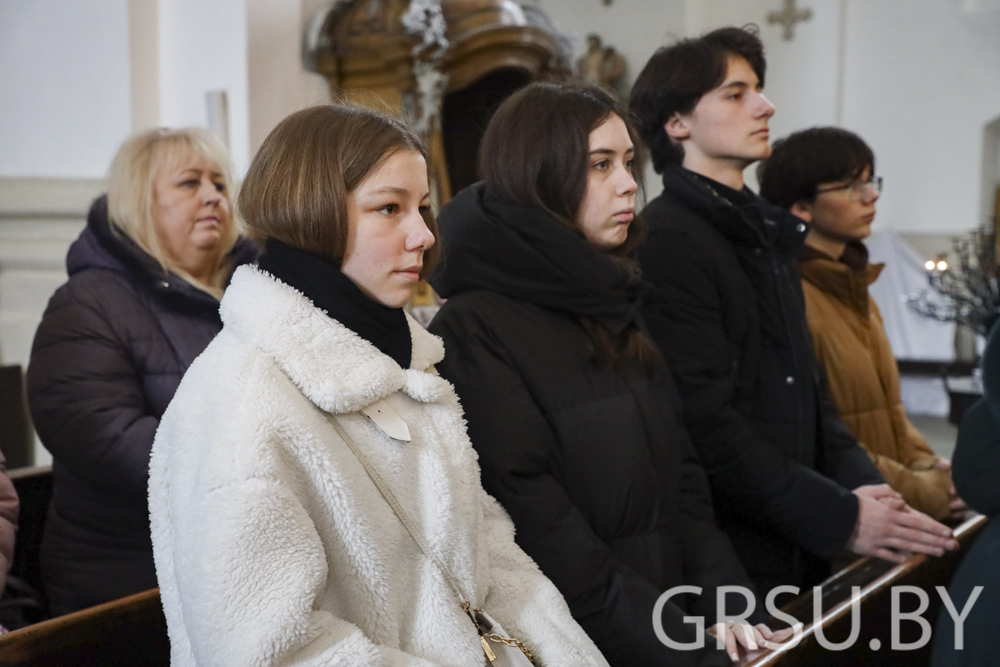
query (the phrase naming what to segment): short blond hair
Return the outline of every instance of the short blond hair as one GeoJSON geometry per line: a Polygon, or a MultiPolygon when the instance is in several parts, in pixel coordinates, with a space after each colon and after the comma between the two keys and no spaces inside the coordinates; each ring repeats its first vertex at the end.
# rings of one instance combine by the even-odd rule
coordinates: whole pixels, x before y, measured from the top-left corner
{"type": "Polygon", "coordinates": [[[161,170],[188,156],[202,157],[214,164],[222,175],[225,186],[225,195],[230,204],[230,222],[221,241],[218,265],[213,273],[213,279],[226,277],[218,275],[228,270],[226,259],[239,238],[239,224],[234,210],[235,198],[233,173],[228,152],[219,140],[207,129],[195,127],[177,129],[159,128],[136,134],[124,142],[113,159],[108,175],[108,208],[112,229],[131,239],[143,250],[159,262],[164,269],[179,275],[190,282],[192,278],[172,261],[160,243],[154,220],[154,191],[156,179],[161,170]]]}
{"type": "MultiPolygon", "coordinates": [[[[282,120],[266,138],[253,160],[244,179],[238,199],[238,207],[248,235],[262,245],[272,239],[309,252],[339,266],[346,249],[348,233],[347,199],[349,194],[398,151],[416,151],[427,159],[427,151],[421,139],[400,119],[366,107],[348,104],[333,104],[310,107],[294,113],[282,120]]],[[[429,275],[438,259],[441,243],[436,243],[424,252],[422,277],[429,275]]],[[[428,210],[423,217],[434,238],[438,237],[435,216],[428,210]]]]}

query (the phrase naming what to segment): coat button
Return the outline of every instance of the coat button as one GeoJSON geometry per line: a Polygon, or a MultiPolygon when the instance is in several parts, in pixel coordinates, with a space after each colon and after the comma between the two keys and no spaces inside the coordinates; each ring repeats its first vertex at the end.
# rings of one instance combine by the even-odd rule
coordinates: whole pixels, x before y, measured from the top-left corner
{"type": "Polygon", "coordinates": [[[796,379],[792,376],[787,376],[786,379],[787,384],[792,385],[794,384],[795,380],[796,379]]]}
{"type": "Polygon", "coordinates": [[[799,223],[796,228],[798,232],[805,232],[806,230],[806,225],[803,223],[799,223]]]}

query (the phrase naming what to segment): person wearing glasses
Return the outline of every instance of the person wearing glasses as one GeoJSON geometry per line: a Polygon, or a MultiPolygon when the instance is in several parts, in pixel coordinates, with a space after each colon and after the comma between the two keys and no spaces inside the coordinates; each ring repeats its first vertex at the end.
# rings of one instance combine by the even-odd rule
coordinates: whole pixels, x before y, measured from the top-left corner
{"type": "Polygon", "coordinates": [[[867,290],[880,274],[884,265],[869,263],[867,250],[862,241],[870,235],[883,180],[874,174],[875,159],[872,150],[859,136],[842,128],[824,127],[801,131],[774,143],[772,155],[758,170],[762,197],[812,224],[799,255],[808,322],[818,360],[826,372],[833,399],[844,422],[877,465],[884,478],[910,506],[939,520],[963,518],[966,508],[952,484],[949,462],[937,456],[907,417],[900,396],[899,373],[877,304],[867,290]]]}

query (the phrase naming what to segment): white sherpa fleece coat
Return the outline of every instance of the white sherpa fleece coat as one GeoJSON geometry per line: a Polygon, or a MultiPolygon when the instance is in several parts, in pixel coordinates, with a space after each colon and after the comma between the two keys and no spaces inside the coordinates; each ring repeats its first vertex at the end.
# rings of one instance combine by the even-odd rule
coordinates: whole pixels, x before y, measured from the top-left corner
{"type": "Polygon", "coordinates": [[[572,617],[560,593],[515,544],[510,518],[481,487],[478,465],[453,388],[432,369],[443,357],[443,343],[411,320],[412,366],[407,370],[317,308],[299,292],[254,267],[238,268],[220,306],[224,329],[188,371],[160,424],[151,457],[149,499],[155,562],[170,639],[172,666],[341,665],[440,665],[471,667],[486,662],[477,634],[439,570],[424,556],[327,418],[331,412],[372,463],[468,595],[535,653],[537,664],[555,667],[608,664],[572,617]],[[384,397],[410,428],[411,442],[393,441],[357,411],[384,397]]]}

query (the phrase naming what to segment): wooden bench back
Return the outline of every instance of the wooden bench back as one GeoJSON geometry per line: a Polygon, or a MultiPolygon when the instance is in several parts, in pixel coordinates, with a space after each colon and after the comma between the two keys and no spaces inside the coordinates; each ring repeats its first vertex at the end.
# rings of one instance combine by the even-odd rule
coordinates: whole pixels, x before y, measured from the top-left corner
{"type": "Polygon", "coordinates": [[[143,592],[26,627],[0,636],[0,665],[7,667],[153,667],[169,667],[169,643],[158,588],[143,592]]]}
{"type": "MultiPolygon", "coordinates": [[[[938,559],[918,555],[899,565],[871,558],[862,558],[824,582],[822,593],[822,616],[818,624],[813,622],[812,592],[804,592],[782,608],[805,623],[803,638],[796,647],[786,650],[758,652],[743,659],[740,667],[817,667],[848,665],[927,665],[931,643],[922,649],[904,652],[890,650],[890,620],[891,587],[903,585],[917,586],[928,592],[932,607],[923,614],[932,627],[942,602],[932,587],[946,584],[960,557],[969,547],[986,521],[986,517],[976,516],[962,524],[954,533],[963,547],[938,559]],[[852,586],[860,586],[861,613],[860,636],[851,649],[835,652],[825,650],[816,640],[816,625],[822,626],[826,638],[837,643],[848,637],[851,621],[852,586]],[[871,639],[879,639],[883,648],[874,652],[870,647],[871,639]]],[[[49,667],[156,667],[169,665],[169,644],[158,588],[144,592],[21,629],[0,637],[0,665],[11,667],[42,665],[49,667]]],[[[901,624],[901,641],[912,642],[919,638],[919,628],[911,621],[901,624]]],[[[911,599],[903,605],[903,610],[911,610],[915,601],[911,599]]],[[[960,609],[965,601],[954,601],[960,609]]]]}
{"type": "MultiPolygon", "coordinates": [[[[933,639],[921,648],[907,651],[891,651],[891,590],[898,586],[914,586],[928,593],[930,605],[921,616],[933,627],[943,604],[934,587],[947,585],[953,571],[987,522],[987,517],[975,514],[954,530],[961,547],[938,558],[917,555],[898,565],[872,557],[862,558],[823,582],[821,608],[823,612],[819,622],[813,623],[813,594],[805,591],[781,609],[804,623],[803,638],[796,647],[786,650],[757,652],[739,662],[740,667],[775,667],[864,665],[869,667],[928,664],[933,639]],[[825,638],[831,642],[843,642],[850,634],[852,589],[855,585],[860,588],[860,633],[853,646],[841,651],[830,651],[820,645],[816,637],[816,625],[821,626],[825,638]],[[879,650],[873,650],[871,642],[878,639],[879,650]]],[[[921,629],[916,622],[903,620],[899,625],[899,640],[904,643],[917,642],[921,636],[921,629]]],[[[916,595],[901,596],[900,607],[903,612],[917,611],[916,595]]],[[[959,611],[964,607],[965,600],[954,600],[959,611]]]]}

